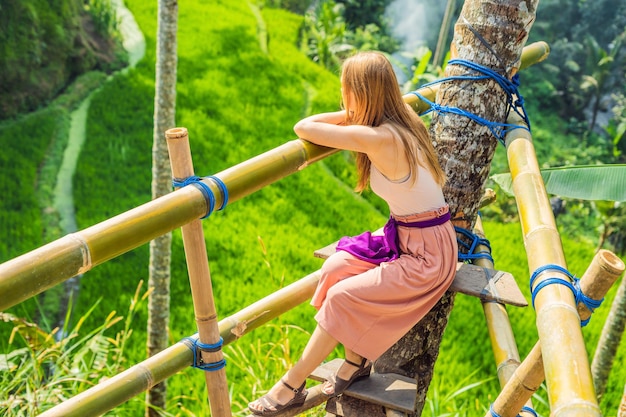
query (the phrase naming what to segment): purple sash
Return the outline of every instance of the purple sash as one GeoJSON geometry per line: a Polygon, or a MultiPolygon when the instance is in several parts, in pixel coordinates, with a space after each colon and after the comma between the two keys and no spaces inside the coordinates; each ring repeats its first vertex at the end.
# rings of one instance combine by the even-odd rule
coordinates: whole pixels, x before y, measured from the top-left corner
{"type": "Polygon", "coordinates": [[[344,237],[339,240],[336,250],[343,250],[364,261],[377,264],[394,260],[399,257],[397,226],[424,228],[440,225],[449,221],[451,217],[449,211],[441,216],[428,220],[407,223],[398,221],[391,217],[385,225],[383,230],[385,235],[372,235],[369,230],[357,236],[351,237],[344,237]]]}

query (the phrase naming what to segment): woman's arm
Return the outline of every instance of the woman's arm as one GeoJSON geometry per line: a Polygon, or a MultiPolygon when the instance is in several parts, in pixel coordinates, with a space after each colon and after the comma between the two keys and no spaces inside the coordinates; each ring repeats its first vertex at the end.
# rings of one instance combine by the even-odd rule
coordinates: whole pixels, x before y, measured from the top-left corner
{"type": "Polygon", "coordinates": [[[341,125],[345,123],[346,117],[346,110],[339,110],[341,111],[323,113],[312,115],[307,117],[303,119],[294,126],[297,126],[302,123],[313,122],[326,123],[330,124],[341,125]]]}
{"type": "Polygon", "coordinates": [[[324,113],[311,116],[301,120],[294,127],[295,133],[301,138],[319,145],[369,154],[377,151],[380,147],[394,140],[390,131],[386,128],[357,125],[344,125],[346,113],[343,110],[338,112],[324,113]]]}

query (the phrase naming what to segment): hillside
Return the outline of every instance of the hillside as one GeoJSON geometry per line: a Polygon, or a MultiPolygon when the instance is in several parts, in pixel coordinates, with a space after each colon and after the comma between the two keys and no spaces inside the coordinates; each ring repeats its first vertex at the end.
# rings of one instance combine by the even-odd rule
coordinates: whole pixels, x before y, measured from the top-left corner
{"type": "Polygon", "coordinates": [[[33,0],[22,0],[18,2],[3,2],[0,14],[0,94],[0,120],[35,110],[49,103],[72,82],[79,76],[89,71],[96,70],[110,73],[123,67],[127,61],[119,38],[109,36],[109,31],[115,35],[115,22],[103,3],[99,1],[63,0],[52,2],[33,0]]]}

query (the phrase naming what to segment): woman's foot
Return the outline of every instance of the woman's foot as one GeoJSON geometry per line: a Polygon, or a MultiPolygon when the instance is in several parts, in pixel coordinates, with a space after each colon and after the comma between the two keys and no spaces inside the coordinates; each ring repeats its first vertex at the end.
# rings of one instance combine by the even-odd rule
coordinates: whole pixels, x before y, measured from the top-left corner
{"type": "Polygon", "coordinates": [[[280,384],[276,384],[266,395],[250,403],[248,407],[254,415],[265,416],[272,416],[289,409],[299,407],[303,405],[306,399],[307,393],[305,386],[306,380],[299,388],[294,388],[281,378],[280,384]]]}
{"type": "Polygon", "coordinates": [[[365,377],[369,377],[372,367],[372,363],[365,358],[361,358],[360,364],[346,359],[339,369],[336,374],[331,375],[329,379],[325,381],[322,391],[325,395],[332,396],[339,396],[354,382],[365,377]]]}

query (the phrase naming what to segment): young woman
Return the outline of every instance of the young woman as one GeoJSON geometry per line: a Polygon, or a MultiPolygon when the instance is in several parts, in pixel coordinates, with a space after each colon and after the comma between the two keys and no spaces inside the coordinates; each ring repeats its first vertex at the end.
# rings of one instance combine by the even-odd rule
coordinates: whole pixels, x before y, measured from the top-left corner
{"type": "Polygon", "coordinates": [[[350,238],[340,239],[336,252],[323,263],[321,278],[311,303],[318,311],[315,317],[318,323],[299,361],[261,398],[248,404],[254,415],[271,416],[290,408],[301,406],[306,398],[305,382],[308,376],[341,342],[345,349],[346,360],[335,375],[323,384],[323,392],[330,396],[339,395],[357,379],[369,376],[373,362],[425,316],[449,287],[455,275],[457,258],[456,237],[442,190],[445,179],[426,128],[417,114],[404,102],[391,64],[381,53],[364,52],[347,59],[343,66],[341,78],[343,111],[313,115],[298,122],[293,129],[299,137],[316,144],[355,152],[359,179],[356,191],[362,191],[368,186],[388,203],[391,215],[382,235],[373,235],[369,232],[350,238]]]}

